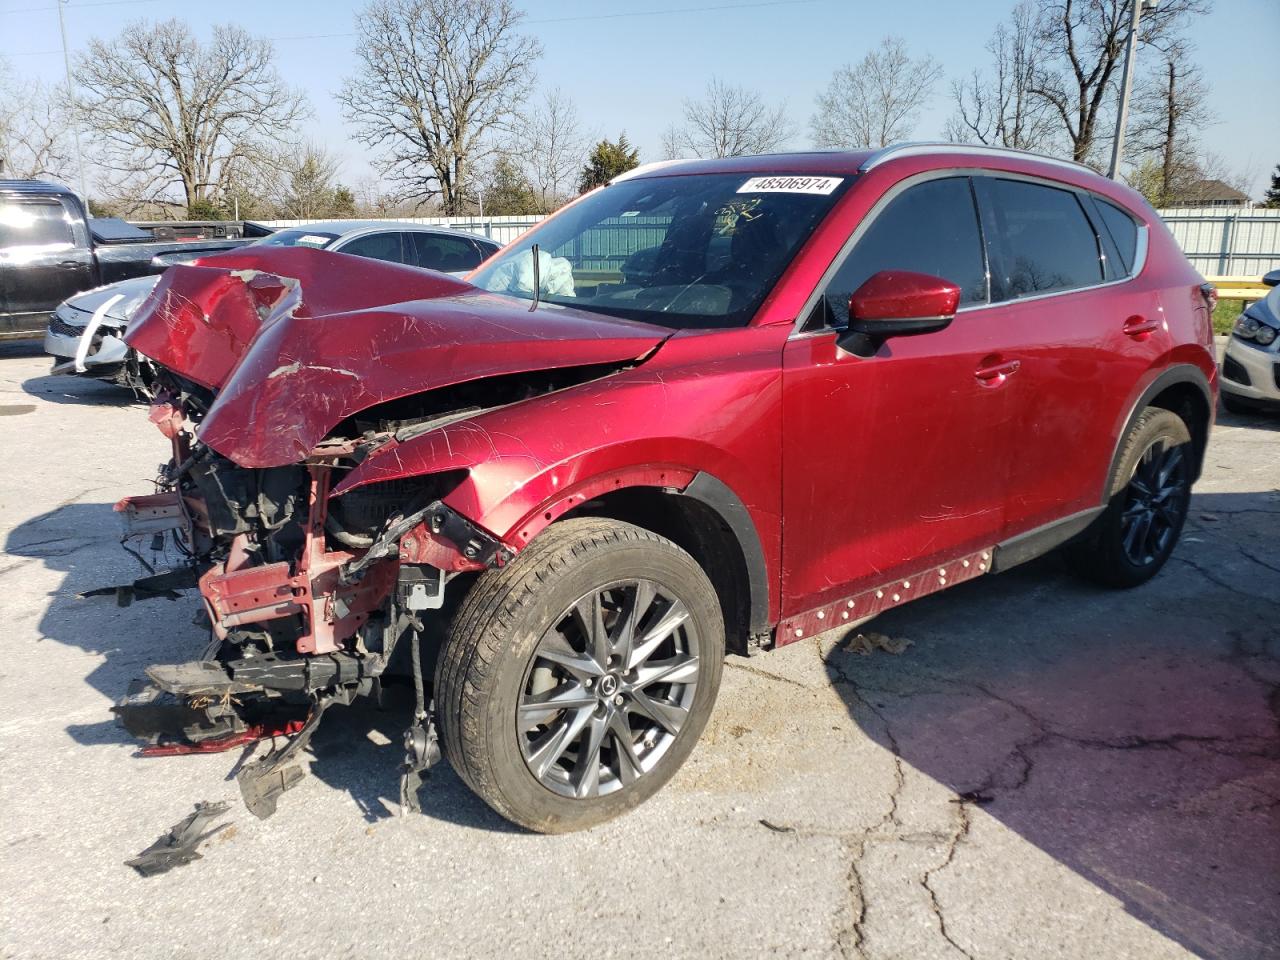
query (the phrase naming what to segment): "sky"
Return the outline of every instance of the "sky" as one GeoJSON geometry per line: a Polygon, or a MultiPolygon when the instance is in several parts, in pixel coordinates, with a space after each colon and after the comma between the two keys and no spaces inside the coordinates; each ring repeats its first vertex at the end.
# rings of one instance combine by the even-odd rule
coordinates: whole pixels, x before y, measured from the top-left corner
{"type": "MultiPolygon", "coordinates": [[[[624,131],[646,160],[660,158],[662,130],[679,119],[683,100],[700,95],[710,78],[755,89],[770,103],[784,102],[799,132],[791,147],[810,146],[807,127],[814,99],[840,65],[858,60],[888,34],[903,36],[914,55],[928,53],[940,62],[948,78],[938,85],[914,133],[914,139],[940,139],[951,109],[949,82],[988,62],[983,46],[997,23],[1006,17],[1015,0],[916,0],[892,3],[863,0],[515,0],[526,16],[523,30],[540,38],[545,50],[531,92],[557,86],[574,101],[586,132],[612,138],[624,131]]],[[[131,20],[185,19],[200,38],[217,22],[233,22],[274,41],[282,76],[308,93],[314,113],[302,132],[341,158],[340,179],[352,185],[374,175],[366,149],[353,142],[334,97],[343,77],[355,71],[353,20],[362,3],[327,0],[70,0],[63,7],[72,58],[93,37],[111,37],[131,20]]],[[[1280,43],[1280,0],[1213,0],[1213,12],[1199,19],[1191,37],[1210,88],[1209,106],[1217,121],[1202,133],[1203,144],[1249,181],[1253,196],[1260,196],[1280,156],[1280,124],[1275,122],[1277,80],[1273,60],[1280,43]]],[[[18,75],[59,82],[63,69],[56,0],[0,0],[0,52],[18,75]]]]}

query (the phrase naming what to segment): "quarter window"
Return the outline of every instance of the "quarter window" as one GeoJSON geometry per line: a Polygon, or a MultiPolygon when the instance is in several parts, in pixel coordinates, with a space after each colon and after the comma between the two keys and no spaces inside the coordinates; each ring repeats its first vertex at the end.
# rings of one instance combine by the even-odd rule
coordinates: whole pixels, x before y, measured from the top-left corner
{"type": "Polygon", "coordinates": [[[1133,269],[1137,243],[1137,224],[1131,216],[1113,204],[1099,198],[1095,198],[1097,206],[1105,226],[1117,248],[1126,274],[1133,269]]]}
{"type": "Polygon", "coordinates": [[[967,177],[947,177],[912,186],[893,200],[879,213],[839,269],[827,289],[825,300],[828,322],[835,327],[847,325],[850,296],[872,275],[885,270],[909,271],[941,277],[961,287],[961,304],[985,303],[987,298],[986,270],[976,209],[967,177]]]}
{"type": "Polygon", "coordinates": [[[1097,238],[1076,195],[1071,191],[1023,181],[996,179],[990,183],[991,210],[995,223],[994,238],[1000,249],[1000,285],[1004,300],[1095,285],[1103,281],[1103,266],[1097,238]]]}

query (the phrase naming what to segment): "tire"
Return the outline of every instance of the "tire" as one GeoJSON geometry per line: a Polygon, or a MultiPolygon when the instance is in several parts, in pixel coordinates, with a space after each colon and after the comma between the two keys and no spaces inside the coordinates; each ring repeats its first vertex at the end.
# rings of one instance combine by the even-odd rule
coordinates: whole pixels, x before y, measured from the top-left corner
{"type": "Polygon", "coordinates": [[[1244,400],[1238,399],[1233,395],[1224,390],[1221,390],[1219,396],[1223,409],[1235,415],[1249,415],[1257,412],[1256,407],[1244,400]]]}
{"type": "Polygon", "coordinates": [[[437,663],[435,697],[444,754],[467,785],[502,816],[535,832],[556,833],[582,829],[618,816],[647,799],[668,781],[692,750],[711,713],[719,685],[724,653],[724,630],[718,598],[704,571],[684,550],[660,536],[631,524],[592,518],[564,520],[547,529],[508,566],[484,573],[465,597],[437,663]],[[542,705],[551,698],[563,708],[542,705]],[[629,617],[639,607],[638,623],[629,617]]]}
{"type": "Polygon", "coordinates": [[[1081,539],[1067,546],[1064,554],[1075,573],[1100,584],[1122,588],[1135,587],[1151,579],[1162,568],[1175,547],[1188,512],[1193,464],[1190,432],[1181,418],[1167,409],[1148,407],[1142,412],[1126,436],[1109,488],[1110,498],[1107,507],[1081,539]]]}

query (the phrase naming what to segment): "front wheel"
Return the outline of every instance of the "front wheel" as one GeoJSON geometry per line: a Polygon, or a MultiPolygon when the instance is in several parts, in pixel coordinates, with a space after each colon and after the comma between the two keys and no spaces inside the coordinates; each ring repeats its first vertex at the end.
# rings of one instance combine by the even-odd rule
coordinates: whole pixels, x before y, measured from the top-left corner
{"type": "Polygon", "coordinates": [[[436,700],[445,755],[466,783],[497,812],[520,825],[541,832],[567,832],[605,821],[641,803],[668,781],[690,753],[710,715],[718,689],[724,653],[724,630],[717,596],[701,567],[675,544],[639,526],[584,517],[555,524],[506,567],[483,574],[467,596],[441,652],[436,675],[436,700]]]}
{"type": "Polygon", "coordinates": [[[1176,545],[1189,509],[1193,468],[1193,452],[1189,430],[1182,419],[1169,410],[1152,407],[1143,411],[1127,434],[1111,483],[1108,506],[1083,537],[1065,550],[1068,561],[1078,574],[1108,586],[1131,587],[1145,583],[1162,568],[1176,545]]]}

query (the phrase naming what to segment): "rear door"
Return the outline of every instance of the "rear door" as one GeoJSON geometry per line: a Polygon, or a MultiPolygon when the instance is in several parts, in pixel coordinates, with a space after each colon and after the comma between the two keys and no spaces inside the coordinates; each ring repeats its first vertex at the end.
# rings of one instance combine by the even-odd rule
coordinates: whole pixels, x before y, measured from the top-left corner
{"type": "Polygon", "coordinates": [[[1007,469],[1014,441],[1006,393],[1012,378],[990,373],[1001,363],[1004,331],[986,310],[963,309],[985,306],[988,298],[984,249],[970,181],[963,175],[936,176],[892,190],[859,227],[852,247],[824,287],[817,317],[787,343],[784,353],[783,430],[783,617],[789,616],[995,544],[1003,527],[1007,469]],[[837,335],[846,324],[849,295],[874,272],[895,269],[940,276],[962,287],[962,310],[945,330],[889,339],[870,357],[854,356],[836,347],[837,335]]]}
{"type": "Polygon", "coordinates": [[[476,246],[468,237],[421,231],[405,233],[405,238],[412,246],[414,257],[410,262],[424,268],[449,273],[466,272],[478,266],[483,259],[476,246]]]}
{"type": "Polygon", "coordinates": [[[1155,291],[1126,276],[1140,269],[1145,243],[1138,243],[1137,225],[1123,232],[1118,246],[1089,194],[1058,184],[1004,175],[974,178],[991,252],[993,304],[979,311],[1000,331],[1010,357],[1020,364],[1009,391],[1017,442],[1010,466],[1005,536],[1011,538],[1100,505],[1114,445],[1111,429],[1142,377],[1168,347],[1168,335],[1155,291]]]}
{"type": "Polygon", "coordinates": [[[379,231],[358,236],[348,241],[336,244],[332,249],[336,252],[395,263],[411,263],[403,245],[404,234],[400,231],[379,231]]]}
{"type": "Polygon", "coordinates": [[[24,330],[35,332],[43,328],[47,315],[63,299],[94,286],[93,260],[84,223],[72,201],[56,197],[21,197],[0,201],[0,284],[3,288],[4,307],[7,317],[0,329],[0,333],[24,330]]]}

